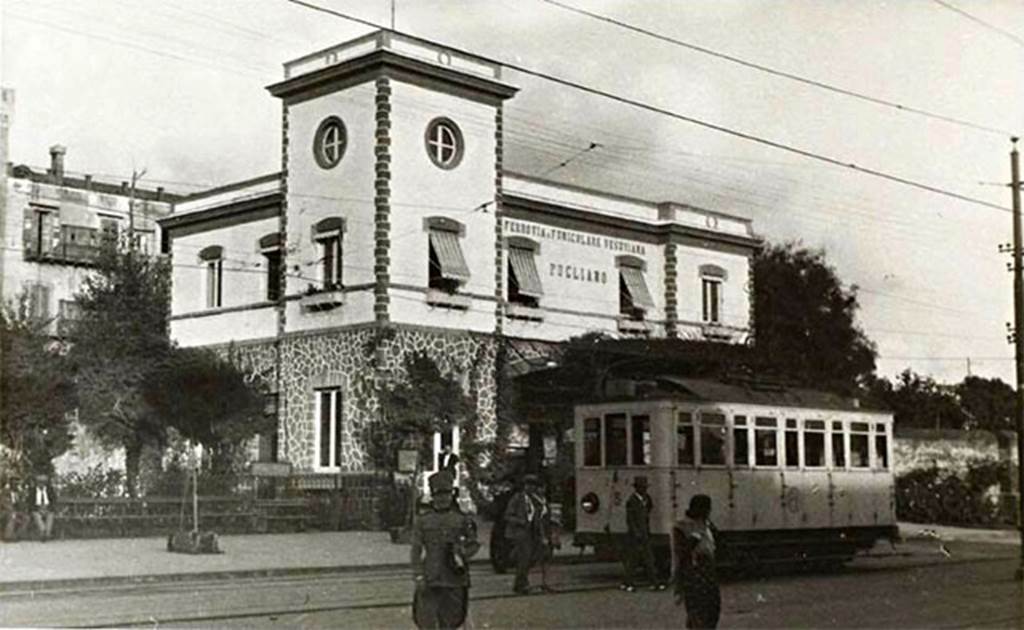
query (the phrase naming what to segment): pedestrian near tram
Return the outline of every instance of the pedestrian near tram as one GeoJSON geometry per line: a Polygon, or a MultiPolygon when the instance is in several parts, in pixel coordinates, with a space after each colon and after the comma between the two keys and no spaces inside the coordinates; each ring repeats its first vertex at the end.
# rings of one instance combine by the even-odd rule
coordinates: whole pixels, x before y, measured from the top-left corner
{"type": "MultiPolygon", "coordinates": [[[[529,570],[534,565],[540,563],[545,570],[547,548],[546,543],[550,516],[547,504],[541,493],[539,478],[533,474],[528,474],[523,477],[520,490],[513,495],[505,510],[505,537],[513,541],[516,564],[516,574],[512,590],[517,594],[525,595],[529,593],[529,570]]],[[[542,589],[547,590],[546,579],[542,584],[542,589]]]]}
{"type": "Polygon", "coordinates": [[[411,561],[415,586],[413,606],[413,621],[422,629],[440,629],[459,628],[465,621],[468,610],[470,580],[468,561],[479,549],[476,526],[472,518],[458,510],[454,500],[454,483],[449,471],[434,473],[428,480],[431,496],[431,506],[417,518],[412,535],[411,561]]]}
{"type": "Polygon", "coordinates": [[[716,573],[715,553],[716,541],[716,529],[710,519],[712,504],[709,495],[699,494],[692,497],[684,519],[676,523],[673,529],[673,541],[676,563],[675,601],[677,605],[685,602],[687,615],[686,628],[716,628],[719,620],[721,605],[721,595],[716,573]]]}
{"type": "Polygon", "coordinates": [[[636,476],[634,480],[634,491],[626,501],[627,526],[626,543],[623,555],[624,565],[624,580],[620,588],[629,592],[635,591],[634,577],[639,564],[643,565],[650,583],[650,590],[664,590],[665,586],[660,580],[655,564],[650,531],[650,515],[653,508],[653,501],[647,491],[648,485],[646,476],[636,476]]]}

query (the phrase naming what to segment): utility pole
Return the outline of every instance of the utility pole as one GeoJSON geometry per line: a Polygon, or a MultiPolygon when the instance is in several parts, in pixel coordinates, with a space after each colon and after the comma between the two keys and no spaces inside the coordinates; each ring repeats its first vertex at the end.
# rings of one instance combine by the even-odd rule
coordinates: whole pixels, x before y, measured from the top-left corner
{"type": "Polygon", "coordinates": [[[1014,336],[1016,379],[1016,389],[1015,404],[1017,437],[1018,475],[1017,503],[1018,511],[1018,526],[1021,536],[1020,563],[1016,572],[1016,580],[1024,580],[1024,271],[1022,271],[1022,242],[1019,157],[1016,145],[1018,138],[1013,137],[1011,154],[1011,180],[1013,235],[1014,313],[1014,336]]]}
{"type": "Polygon", "coordinates": [[[395,0],[390,0],[390,20],[391,30],[394,31],[395,27],[395,0]]]}

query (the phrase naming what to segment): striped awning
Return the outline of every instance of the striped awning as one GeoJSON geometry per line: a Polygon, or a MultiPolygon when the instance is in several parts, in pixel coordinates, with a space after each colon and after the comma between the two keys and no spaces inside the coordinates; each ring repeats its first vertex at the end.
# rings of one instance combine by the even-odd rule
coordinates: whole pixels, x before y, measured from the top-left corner
{"type": "Polygon", "coordinates": [[[534,251],[519,247],[510,247],[508,251],[509,261],[519,286],[519,294],[539,299],[543,294],[541,282],[536,266],[534,251]]]}
{"type": "Polygon", "coordinates": [[[429,242],[434,251],[440,266],[440,273],[443,278],[463,282],[469,281],[470,273],[459,244],[457,233],[443,230],[432,229],[429,233],[429,242]]]}
{"type": "Polygon", "coordinates": [[[622,266],[619,270],[633,303],[634,307],[646,310],[654,308],[654,302],[645,282],[642,270],[634,267],[622,266]]]}

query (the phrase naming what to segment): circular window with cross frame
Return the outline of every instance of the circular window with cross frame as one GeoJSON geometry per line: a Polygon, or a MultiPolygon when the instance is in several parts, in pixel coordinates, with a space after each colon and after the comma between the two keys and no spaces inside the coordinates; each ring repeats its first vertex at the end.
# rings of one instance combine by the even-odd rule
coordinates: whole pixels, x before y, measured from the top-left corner
{"type": "Polygon", "coordinates": [[[441,117],[433,120],[428,124],[425,136],[425,144],[428,155],[434,164],[443,169],[454,169],[460,162],[463,155],[464,144],[463,137],[459,128],[453,121],[447,118],[441,117]]]}
{"type": "Polygon", "coordinates": [[[336,116],[330,116],[322,121],[318,127],[314,136],[313,151],[315,160],[321,168],[328,169],[335,167],[342,160],[347,144],[347,130],[342,120],[336,116]]]}

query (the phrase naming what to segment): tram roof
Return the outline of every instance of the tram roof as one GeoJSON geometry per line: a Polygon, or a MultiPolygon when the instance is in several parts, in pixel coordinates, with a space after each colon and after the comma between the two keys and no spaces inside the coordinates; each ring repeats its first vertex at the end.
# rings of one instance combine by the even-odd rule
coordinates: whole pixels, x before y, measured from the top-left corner
{"type": "Polygon", "coordinates": [[[707,402],[748,404],[770,406],[781,406],[814,409],[828,409],[852,411],[883,411],[862,408],[857,400],[818,390],[780,385],[755,381],[727,381],[708,379],[689,378],[667,375],[652,378],[657,387],[644,396],[648,399],[669,398],[707,402]]]}

